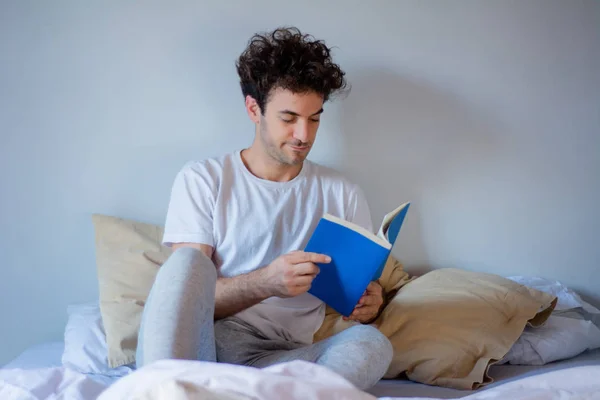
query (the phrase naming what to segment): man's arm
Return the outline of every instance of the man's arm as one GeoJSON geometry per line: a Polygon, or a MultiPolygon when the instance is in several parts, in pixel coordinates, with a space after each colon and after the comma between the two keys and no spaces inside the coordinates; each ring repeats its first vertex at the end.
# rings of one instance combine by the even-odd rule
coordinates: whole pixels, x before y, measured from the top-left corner
{"type": "MultiPolygon", "coordinates": [[[[221,319],[233,315],[250,307],[272,296],[289,297],[295,296],[308,291],[313,280],[319,270],[315,263],[326,263],[330,261],[329,257],[319,254],[300,252],[295,252],[281,256],[268,265],[248,273],[230,277],[219,277],[217,280],[215,296],[215,319],[221,319]]],[[[187,243],[173,244],[173,250],[183,247],[190,247],[200,250],[212,260],[213,248],[207,244],[187,243]]]]}
{"type": "Polygon", "coordinates": [[[226,278],[222,277],[217,279],[217,283],[215,297],[215,319],[221,319],[235,314],[261,302],[271,296],[266,289],[259,284],[262,272],[260,269],[248,273],[226,278]]]}

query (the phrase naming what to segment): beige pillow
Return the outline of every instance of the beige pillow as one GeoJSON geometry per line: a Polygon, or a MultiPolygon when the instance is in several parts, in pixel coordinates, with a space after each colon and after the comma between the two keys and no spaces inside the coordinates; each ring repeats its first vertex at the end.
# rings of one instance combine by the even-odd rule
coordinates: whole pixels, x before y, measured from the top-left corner
{"type": "Polygon", "coordinates": [[[95,230],[96,262],[99,285],[100,308],[107,341],[108,355],[108,363],[111,368],[134,362],[142,311],[158,270],[171,253],[170,249],[161,244],[163,228],[155,225],[98,214],[93,214],[92,219],[95,230]]]}
{"type": "MultiPolygon", "coordinates": [[[[396,378],[405,373],[409,379],[426,384],[471,390],[493,381],[487,374],[490,364],[503,358],[518,338],[527,324],[536,326],[544,323],[554,308],[557,300],[554,296],[525,287],[498,275],[448,268],[433,271],[404,283],[373,325],[389,338],[394,348],[394,358],[384,378],[396,378]]],[[[343,321],[333,311],[327,310],[326,323],[314,338],[321,340],[357,323],[343,321]]]]}
{"type": "Polygon", "coordinates": [[[402,288],[381,315],[378,326],[394,345],[394,358],[385,378],[394,378],[405,371],[409,379],[428,384],[461,389],[475,389],[493,381],[487,374],[490,365],[504,357],[521,334],[527,323],[535,326],[545,322],[558,301],[553,295],[525,287],[498,275],[449,268],[431,271],[402,288]]]}

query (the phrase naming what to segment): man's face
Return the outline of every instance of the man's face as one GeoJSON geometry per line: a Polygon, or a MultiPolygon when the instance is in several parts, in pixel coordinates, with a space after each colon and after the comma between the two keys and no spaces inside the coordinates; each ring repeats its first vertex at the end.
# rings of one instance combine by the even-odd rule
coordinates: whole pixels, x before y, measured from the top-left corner
{"type": "Polygon", "coordinates": [[[301,163],[306,159],[315,140],[320,120],[320,116],[323,111],[323,96],[313,92],[300,94],[277,88],[269,97],[265,114],[260,116],[259,132],[261,144],[265,150],[266,154],[278,162],[289,165],[296,165],[301,163]]]}

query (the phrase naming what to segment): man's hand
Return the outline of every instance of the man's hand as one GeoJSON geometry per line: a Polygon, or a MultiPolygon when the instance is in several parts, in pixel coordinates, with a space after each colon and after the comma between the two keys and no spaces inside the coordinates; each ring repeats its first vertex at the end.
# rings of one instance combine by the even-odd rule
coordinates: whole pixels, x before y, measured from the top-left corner
{"type": "Polygon", "coordinates": [[[321,254],[299,251],[295,251],[279,257],[266,267],[260,270],[261,274],[260,282],[270,296],[285,297],[293,297],[307,292],[310,288],[313,280],[319,272],[319,267],[314,263],[328,263],[332,260],[328,256],[321,254]]]}
{"type": "Polygon", "coordinates": [[[368,286],[365,292],[359,301],[351,315],[342,319],[346,320],[350,320],[362,323],[369,323],[377,317],[383,304],[383,290],[380,284],[376,282],[371,282],[368,286]]]}

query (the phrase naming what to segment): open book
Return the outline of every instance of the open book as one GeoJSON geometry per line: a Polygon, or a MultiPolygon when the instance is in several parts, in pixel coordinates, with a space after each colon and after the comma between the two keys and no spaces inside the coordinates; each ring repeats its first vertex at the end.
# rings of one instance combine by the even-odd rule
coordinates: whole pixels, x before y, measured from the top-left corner
{"type": "Polygon", "coordinates": [[[304,251],[324,254],[331,257],[331,262],[327,264],[318,264],[320,272],[313,281],[309,293],[320,299],[341,314],[347,317],[351,314],[370,282],[378,279],[382,273],[393,246],[397,238],[410,204],[408,201],[384,216],[377,235],[357,225],[331,215],[326,214],[322,217],[310,238],[304,251]]]}

